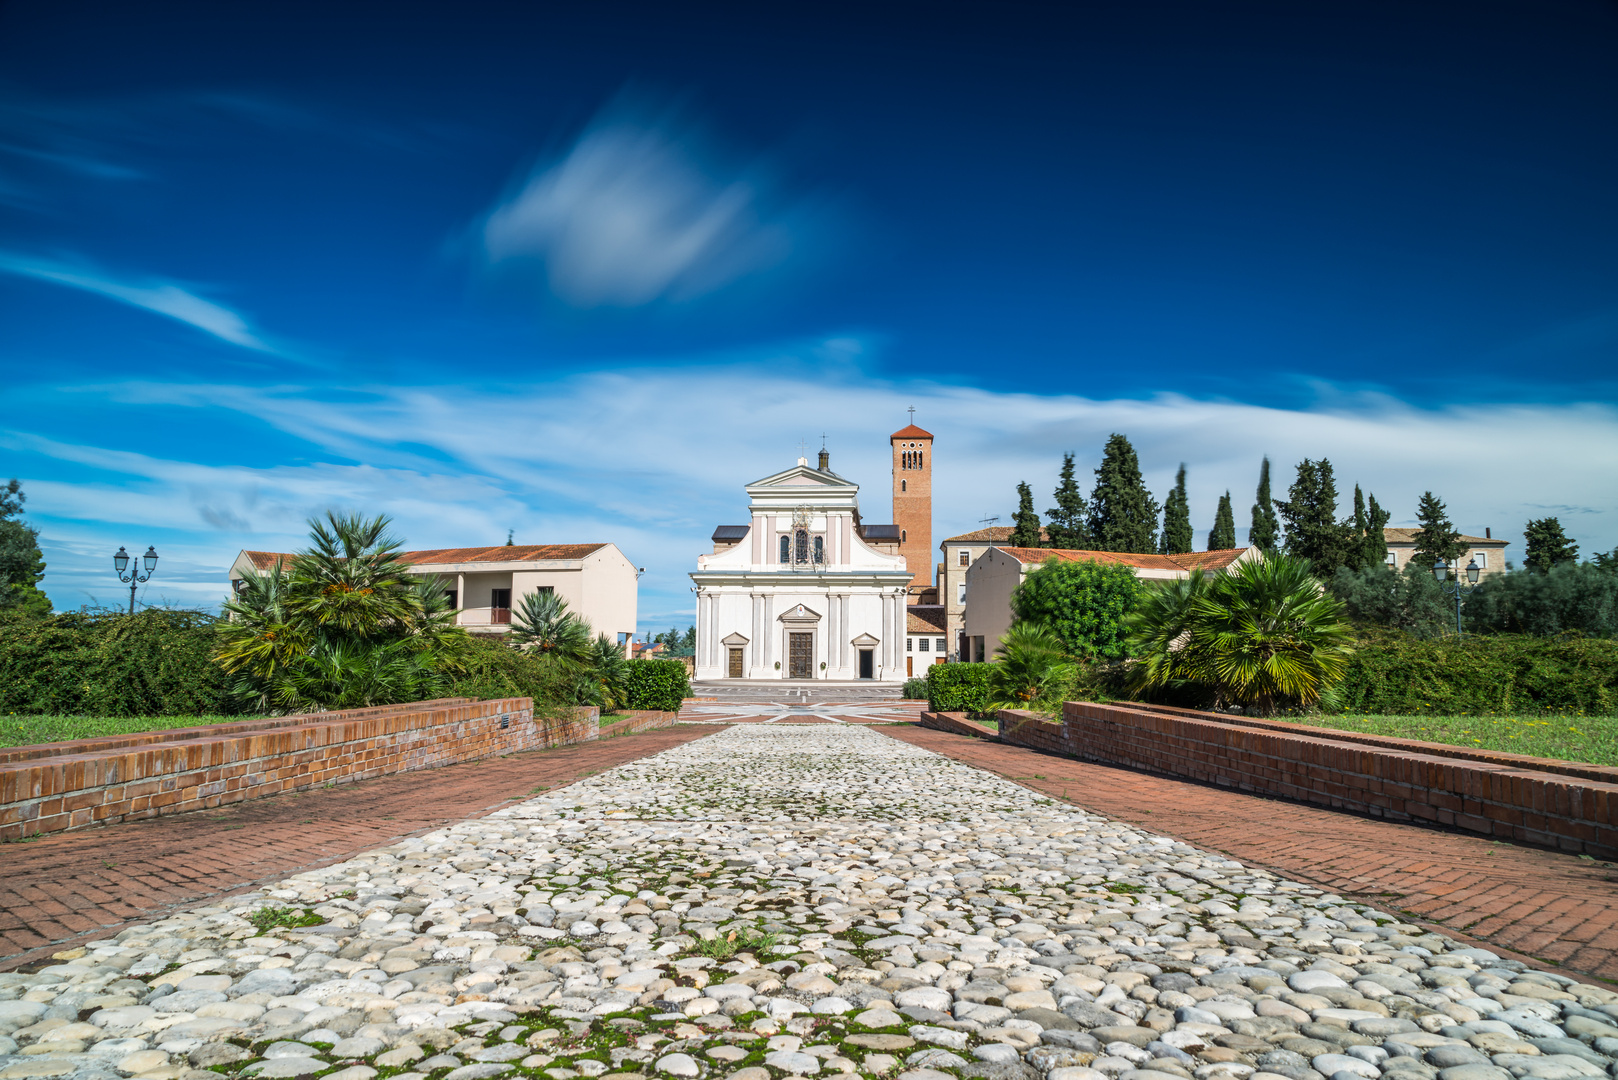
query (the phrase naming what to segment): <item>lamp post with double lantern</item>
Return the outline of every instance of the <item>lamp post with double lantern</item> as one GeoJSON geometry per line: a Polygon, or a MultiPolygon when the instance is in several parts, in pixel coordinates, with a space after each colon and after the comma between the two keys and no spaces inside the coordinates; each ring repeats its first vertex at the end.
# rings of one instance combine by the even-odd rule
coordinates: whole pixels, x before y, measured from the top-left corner
{"type": "Polygon", "coordinates": [[[158,559],[155,547],[149,546],[148,550],[140,560],[132,560],[122,545],[113,557],[114,568],[119,580],[130,585],[130,600],[128,614],[133,614],[138,586],[150,580],[155,570],[158,559]],[[141,562],[144,563],[145,575],[141,574],[141,562]]]}

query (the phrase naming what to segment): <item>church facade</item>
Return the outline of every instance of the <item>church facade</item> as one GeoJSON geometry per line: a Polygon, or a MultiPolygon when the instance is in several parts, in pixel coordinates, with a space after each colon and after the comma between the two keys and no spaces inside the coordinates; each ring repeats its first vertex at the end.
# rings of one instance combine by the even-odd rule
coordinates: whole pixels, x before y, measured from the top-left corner
{"type": "Polygon", "coordinates": [[[830,470],[828,454],[822,450],[817,467],[800,457],[794,467],[746,485],[751,519],[747,525],[721,526],[713,533],[714,552],[698,557],[698,570],[690,575],[697,595],[695,676],[699,680],[796,681],[851,680],[898,683],[904,680],[908,593],[914,576],[899,548],[900,532],[895,526],[862,524],[858,503],[858,485],[830,470]]]}

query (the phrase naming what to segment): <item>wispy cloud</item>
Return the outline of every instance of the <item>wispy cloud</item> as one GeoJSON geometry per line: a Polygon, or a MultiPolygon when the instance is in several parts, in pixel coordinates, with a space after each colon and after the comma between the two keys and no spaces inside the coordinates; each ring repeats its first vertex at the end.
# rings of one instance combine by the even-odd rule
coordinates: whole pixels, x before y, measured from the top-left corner
{"type": "MultiPolygon", "coordinates": [[[[298,545],[308,516],[331,506],[390,513],[415,547],[497,543],[514,527],[519,541],[611,541],[649,571],[640,584],[643,621],[660,627],[690,610],[687,574],[715,525],[746,520],[744,484],[792,462],[800,439],[827,435],[833,468],[861,484],[863,516],[878,521],[890,512],[887,434],[906,423],[907,405],[936,437],[935,539],[971,530],[986,513],[1009,520],[1019,479],[1032,483],[1042,509],[1055,485],[1062,452],[1076,451],[1082,469],[1092,468],[1110,431],[1125,431],[1139,448],[1149,485],[1162,496],[1181,461],[1188,462],[1193,522],[1204,536],[1221,492],[1231,489],[1244,527],[1261,455],[1272,457],[1281,491],[1302,457],[1333,459],[1346,501],[1358,481],[1407,525],[1423,490],[1436,491],[1464,532],[1490,527],[1519,546],[1522,522],[1565,507],[1583,551],[1618,547],[1618,409],[1602,404],[1413,409],[1379,396],[1338,396],[1329,407],[1292,410],[1166,395],[1144,400],[1094,400],[1075,395],[1038,396],[932,383],[878,380],[846,367],[826,378],[785,375],[841,344],[826,342],[761,351],[747,362],[626,369],[519,386],[297,387],[118,385],[97,391],[128,404],[168,403],[235,413],[308,442],[302,461],[263,467],[245,439],[239,460],[208,466],[18,435],[5,439],[26,478],[31,457],[41,472],[70,467],[84,482],[30,482],[30,506],[46,536],[94,537],[111,551],[125,532],[158,535],[212,569],[194,572],[198,601],[213,602],[237,548],[298,545]],[[498,416],[522,418],[506,428],[489,421],[498,416]]],[[[46,588],[76,588],[71,572],[52,564],[46,588]]]]}
{"type": "Polygon", "coordinates": [[[200,297],[172,283],[145,281],[139,283],[118,279],[94,269],[56,261],[0,252],[0,271],[87,291],[185,323],[224,341],[246,348],[269,353],[278,352],[253,332],[245,318],[236,312],[200,297]]]}
{"type": "Polygon", "coordinates": [[[697,126],[672,111],[651,117],[620,104],[596,120],[561,159],[543,162],[481,221],[480,238],[484,257],[491,266],[537,265],[554,295],[573,307],[636,307],[659,301],[684,302],[786,261],[803,243],[811,214],[804,202],[789,203],[761,167],[727,167],[705,145],[697,126]]]}

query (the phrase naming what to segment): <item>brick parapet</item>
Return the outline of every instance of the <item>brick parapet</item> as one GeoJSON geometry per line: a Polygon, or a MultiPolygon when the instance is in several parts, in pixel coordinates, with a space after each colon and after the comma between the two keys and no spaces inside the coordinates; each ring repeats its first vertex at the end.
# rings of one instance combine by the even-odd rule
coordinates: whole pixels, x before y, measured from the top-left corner
{"type": "Polygon", "coordinates": [[[1605,858],[1618,856],[1618,784],[1569,773],[1562,763],[1507,754],[1508,761],[1483,760],[1465,749],[1402,739],[1396,747],[1268,722],[1256,722],[1191,711],[1068,702],[1060,725],[1030,712],[1004,711],[999,714],[1001,742],[1399,821],[1425,822],[1605,858]]]}
{"type": "Polygon", "coordinates": [[[531,698],[482,701],[458,699],[282,718],[273,721],[182,730],[178,739],[151,738],[134,745],[86,746],[103,740],[79,740],[80,745],[56,744],[58,752],[16,756],[0,765],[0,841],[88,826],[210,808],[239,800],[522,751],[592,740],[599,736],[598,709],[570,709],[554,716],[534,716],[531,698]]]}
{"type": "Polygon", "coordinates": [[[646,710],[631,712],[626,718],[601,728],[601,737],[607,738],[653,730],[670,726],[677,722],[679,713],[668,711],[646,710]]]}
{"type": "Polygon", "coordinates": [[[997,739],[996,732],[983,725],[969,720],[965,712],[933,712],[924,710],[919,713],[919,722],[922,727],[980,738],[997,739]]]}

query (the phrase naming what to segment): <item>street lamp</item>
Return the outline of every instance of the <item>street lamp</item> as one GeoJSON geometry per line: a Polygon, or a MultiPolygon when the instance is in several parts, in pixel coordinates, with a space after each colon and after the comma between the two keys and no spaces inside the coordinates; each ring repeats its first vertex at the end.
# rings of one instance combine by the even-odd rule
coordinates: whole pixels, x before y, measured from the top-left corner
{"type": "Polygon", "coordinates": [[[150,580],[159,557],[155,551],[155,547],[151,546],[142,558],[131,566],[131,558],[122,545],[113,557],[115,572],[120,581],[130,584],[130,597],[129,614],[133,614],[137,589],[138,585],[150,580]],[[141,562],[144,562],[145,574],[141,574],[141,562]]]}
{"type": "MultiPolygon", "coordinates": [[[[1459,569],[1451,586],[1456,604],[1456,621],[1458,637],[1462,635],[1461,622],[1461,612],[1464,598],[1478,583],[1481,569],[1473,556],[1464,570],[1466,584],[1461,583],[1459,569]]],[[[1450,577],[1451,566],[1444,560],[1439,558],[1433,566],[1433,574],[1442,591],[1450,577]]]]}

